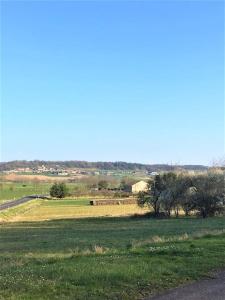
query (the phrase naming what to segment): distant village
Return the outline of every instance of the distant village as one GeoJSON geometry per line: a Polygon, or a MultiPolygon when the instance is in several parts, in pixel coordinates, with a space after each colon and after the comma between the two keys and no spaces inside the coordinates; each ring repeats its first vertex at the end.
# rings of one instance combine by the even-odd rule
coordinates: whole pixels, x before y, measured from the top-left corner
{"type": "Polygon", "coordinates": [[[54,167],[56,168],[50,167],[46,167],[45,165],[41,165],[36,168],[28,168],[30,167],[12,169],[12,170],[3,171],[3,173],[8,174],[12,173],[23,174],[28,174],[26,175],[32,174],[47,175],[58,176],[62,176],[81,175],[98,175],[94,173],[99,173],[97,172],[93,172],[84,170],[76,169],[78,168],[70,169],[72,168],[64,169],[59,166],[54,167]]]}
{"type": "Polygon", "coordinates": [[[43,165],[33,168],[27,167],[21,168],[17,168],[10,170],[5,170],[1,173],[8,174],[20,174],[33,175],[37,174],[39,175],[56,176],[60,176],[64,177],[68,176],[72,177],[81,176],[98,176],[102,175],[107,176],[113,176],[118,172],[123,174],[137,176],[141,175],[144,176],[154,176],[158,174],[158,172],[140,171],[141,170],[133,171],[135,170],[127,171],[129,170],[124,171],[120,170],[115,171],[113,170],[99,170],[72,168],[63,168],[59,166],[52,167],[48,167],[44,165],[43,165]]]}

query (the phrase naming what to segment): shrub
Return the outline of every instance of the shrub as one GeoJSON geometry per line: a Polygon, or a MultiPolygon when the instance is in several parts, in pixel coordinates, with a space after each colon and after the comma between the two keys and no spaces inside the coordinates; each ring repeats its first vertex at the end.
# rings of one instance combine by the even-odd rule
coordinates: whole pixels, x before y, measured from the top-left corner
{"type": "Polygon", "coordinates": [[[98,186],[99,190],[103,190],[108,188],[108,182],[106,180],[102,180],[98,182],[98,186]]]}
{"type": "Polygon", "coordinates": [[[64,184],[66,183],[55,183],[55,185],[54,183],[50,189],[50,193],[51,197],[62,198],[63,198],[68,194],[66,185],[64,184]]]}

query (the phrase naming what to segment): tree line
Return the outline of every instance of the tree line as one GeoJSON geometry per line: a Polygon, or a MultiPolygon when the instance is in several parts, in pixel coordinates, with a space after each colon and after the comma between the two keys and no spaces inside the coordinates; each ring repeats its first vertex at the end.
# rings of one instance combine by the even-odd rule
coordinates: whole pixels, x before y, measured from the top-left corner
{"type": "Polygon", "coordinates": [[[181,208],[186,215],[195,214],[205,217],[218,215],[224,213],[225,201],[225,179],[223,173],[209,172],[205,174],[189,176],[187,175],[169,172],[162,175],[155,176],[154,180],[149,181],[148,186],[148,190],[145,192],[140,192],[138,196],[138,204],[142,207],[147,205],[152,210],[155,217],[162,215],[170,217],[173,211],[178,218],[181,208]]]}
{"type": "Polygon", "coordinates": [[[181,168],[185,170],[201,170],[199,171],[207,170],[207,166],[197,165],[184,165],[176,166],[178,165],[160,164],[154,164],[150,165],[138,163],[129,163],[120,161],[118,162],[101,162],[75,161],[77,160],[71,161],[50,161],[36,160],[32,161],[20,160],[5,162],[0,162],[0,171],[6,171],[15,169],[20,168],[27,168],[36,169],[40,166],[43,165],[49,168],[75,168],[88,169],[111,170],[115,170],[134,171],[139,170],[151,172],[154,171],[173,171],[177,169],[177,168],[181,168]]]}

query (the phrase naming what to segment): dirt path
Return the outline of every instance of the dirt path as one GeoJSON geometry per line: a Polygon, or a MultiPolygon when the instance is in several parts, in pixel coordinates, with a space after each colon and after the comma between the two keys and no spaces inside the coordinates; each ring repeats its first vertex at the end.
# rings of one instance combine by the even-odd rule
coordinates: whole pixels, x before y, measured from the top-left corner
{"type": "Polygon", "coordinates": [[[225,271],[222,271],[215,274],[214,274],[213,278],[201,280],[197,282],[195,282],[185,286],[179,287],[168,292],[164,294],[156,296],[146,299],[147,300],[225,300],[225,271]]]}

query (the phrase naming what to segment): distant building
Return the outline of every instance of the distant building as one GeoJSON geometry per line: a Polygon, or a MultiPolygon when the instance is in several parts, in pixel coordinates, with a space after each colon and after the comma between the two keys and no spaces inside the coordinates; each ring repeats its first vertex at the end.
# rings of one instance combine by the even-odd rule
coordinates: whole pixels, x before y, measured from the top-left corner
{"type": "Polygon", "coordinates": [[[57,175],[60,176],[68,176],[68,173],[66,172],[61,171],[60,173],[59,171],[57,175]]]}
{"type": "Polygon", "coordinates": [[[151,171],[150,176],[156,176],[160,174],[157,172],[152,172],[151,171]]]}
{"type": "Polygon", "coordinates": [[[132,185],[132,193],[138,193],[143,191],[147,191],[148,189],[148,183],[144,181],[140,181],[132,185]]]}

